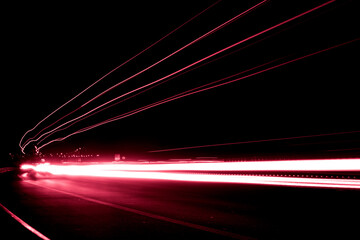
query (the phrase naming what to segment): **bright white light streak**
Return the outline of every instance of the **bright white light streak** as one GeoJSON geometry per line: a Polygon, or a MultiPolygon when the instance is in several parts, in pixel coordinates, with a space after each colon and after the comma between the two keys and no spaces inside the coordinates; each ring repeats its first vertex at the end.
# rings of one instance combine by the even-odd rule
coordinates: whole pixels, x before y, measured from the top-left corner
{"type": "Polygon", "coordinates": [[[269,176],[255,176],[235,175],[225,174],[229,171],[329,171],[343,172],[350,171],[360,171],[360,159],[329,159],[327,160],[298,160],[276,161],[238,162],[192,163],[160,164],[110,164],[88,165],[60,165],[40,164],[36,166],[32,165],[22,165],[22,169],[31,169],[41,173],[49,173],[54,175],[71,176],[105,177],[118,178],[150,179],[169,180],[221,183],[256,184],[265,185],[293,186],[306,187],[339,188],[351,188],[360,189],[360,179],[318,178],[281,177],[269,176]],[[191,171],[210,171],[210,173],[200,174],[193,174],[191,171]],[[175,171],[179,170],[190,171],[188,173],[164,172],[167,171],[175,171]],[[212,174],[211,171],[224,171],[224,174],[212,174]]]}
{"type": "Polygon", "coordinates": [[[270,185],[287,186],[310,187],[335,188],[351,188],[360,189],[360,181],[358,180],[339,179],[309,178],[283,177],[250,176],[236,175],[193,174],[157,172],[139,172],[117,171],[67,171],[53,170],[48,172],[55,175],[79,176],[100,177],[122,178],[139,179],[149,179],[168,180],[185,181],[219,183],[228,183],[251,184],[270,185]]]}
{"type": "Polygon", "coordinates": [[[69,171],[125,171],[337,171],[341,172],[346,171],[360,171],[360,159],[354,159],[338,159],[304,160],[285,160],[257,161],[235,162],[187,163],[147,163],[125,164],[127,163],[119,164],[100,164],[78,165],[51,165],[47,163],[46,164],[32,165],[22,165],[22,169],[33,169],[37,171],[48,171],[59,170],[64,172],[69,171]]]}

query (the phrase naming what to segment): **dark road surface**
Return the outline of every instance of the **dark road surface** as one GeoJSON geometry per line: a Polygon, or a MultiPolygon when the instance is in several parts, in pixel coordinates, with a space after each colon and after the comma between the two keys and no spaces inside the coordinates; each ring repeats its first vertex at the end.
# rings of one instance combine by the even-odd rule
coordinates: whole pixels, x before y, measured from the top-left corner
{"type": "MultiPolygon", "coordinates": [[[[360,191],[331,189],[292,188],[234,184],[222,184],[156,180],[147,180],[76,177],[46,179],[2,181],[0,203],[27,223],[50,239],[325,239],[358,239],[360,232],[360,191]]],[[[0,239],[40,239],[24,228],[0,208],[1,232],[0,239]]]]}

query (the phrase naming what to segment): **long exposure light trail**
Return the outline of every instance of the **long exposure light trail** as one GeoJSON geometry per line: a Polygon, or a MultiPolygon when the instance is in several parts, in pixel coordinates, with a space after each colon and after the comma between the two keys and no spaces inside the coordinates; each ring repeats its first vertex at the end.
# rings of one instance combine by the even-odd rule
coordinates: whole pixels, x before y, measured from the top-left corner
{"type": "Polygon", "coordinates": [[[221,82],[225,79],[230,78],[228,77],[219,80],[184,92],[168,98],[148,105],[134,110],[129,112],[109,119],[91,126],[83,128],[68,135],[64,137],[49,141],[49,142],[42,145],[38,148],[40,149],[53,142],[65,140],[67,138],[73,135],[87,131],[99,126],[115,121],[119,120],[146,110],[165,103],[194,94],[198,93],[218,87],[238,81],[260,74],[297,61],[305,58],[310,57],[323,52],[360,40],[360,39],[356,39],[343,43],[324,49],[302,56],[267,68],[232,80],[224,82],[221,82]],[[215,83],[218,84],[211,86],[208,86],[215,83]]]}
{"type": "Polygon", "coordinates": [[[276,172],[283,171],[290,172],[305,171],[309,172],[316,171],[331,171],[342,172],[353,171],[360,172],[360,159],[328,159],[326,160],[305,160],[269,161],[247,162],[225,162],[203,163],[148,164],[106,164],[84,165],[52,165],[48,164],[32,165],[22,165],[22,170],[32,170],[38,173],[43,173],[64,176],[106,177],[117,178],[154,179],[184,181],[223,183],[253,184],[270,185],[306,187],[336,188],[353,188],[360,189],[360,179],[316,178],[309,177],[304,178],[285,176],[287,177],[265,176],[252,176],[241,174],[241,171],[257,171],[276,172]],[[226,174],[230,171],[238,171],[238,174],[226,174]],[[212,171],[220,172],[221,170],[224,174],[217,174],[211,173],[212,171]],[[171,171],[181,171],[179,170],[187,171],[186,173],[176,172],[168,172],[171,171]]]}
{"type": "Polygon", "coordinates": [[[322,137],[329,136],[342,135],[349,134],[360,133],[360,130],[358,131],[337,132],[331,133],[315,134],[309,135],[295,136],[291,137],[275,138],[266,139],[254,140],[235,142],[223,143],[211,144],[192,146],[174,148],[162,149],[148,151],[151,153],[162,152],[176,151],[194,149],[200,148],[215,147],[223,146],[236,145],[244,144],[257,143],[268,142],[279,141],[290,140],[307,138],[322,137]]]}
{"type": "MultiPolygon", "coordinates": [[[[184,26],[198,17],[222,1],[223,0],[219,0],[214,3],[200,12],[198,13],[182,24],[168,33],[164,36],[147,47],[127,60],[116,67],[104,75],[96,81],[83,90],[72,98],[56,109],[40,121],[32,128],[25,132],[25,133],[21,138],[19,144],[20,148],[23,153],[25,147],[22,146],[22,142],[26,136],[28,134],[33,131],[42,123],[54,114],[84,93],[108,76],[123,66],[142,54],[162,41],[171,35],[184,26]]],[[[75,112],[77,110],[75,110],[71,112],[58,119],[58,120],[41,130],[40,131],[35,137],[40,133],[48,128],[52,126],[64,118],[75,112]]]]}
{"type": "MultiPolygon", "coordinates": [[[[227,21],[211,30],[175,51],[169,55],[140,71],[133,75],[123,80],[102,92],[83,104],[78,108],[66,115],[61,118],[62,119],[71,114],[72,114],[100,97],[115,88],[128,81],[150,69],[185,49],[203,39],[207,37],[242,17],[254,10],[268,1],[269,0],[264,0],[259,3],[244,11],[227,21]]],[[[191,65],[164,77],[158,80],[126,93],[107,102],[101,105],[81,116],[69,121],[74,121],[98,109],[134,92],[138,91],[144,88],[152,85],[158,82],[168,78],[192,66],[191,65]]],[[[41,132],[49,127],[49,126],[43,129],[33,137],[27,140],[22,147],[22,152],[26,147],[26,146],[32,142],[37,141],[41,138],[44,134],[37,138],[36,138],[41,132]]]]}
{"type": "MultiPolygon", "coordinates": [[[[129,77],[124,80],[123,80],[102,92],[93,98],[82,105],[83,106],[84,106],[117,87],[124,83],[141,74],[157,65],[173,56],[182,51],[190,46],[207,37],[228,25],[243,16],[244,16],[263,4],[269,0],[264,0],[259,3],[244,11],[227,21],[213,29],[204,34],[187,44],[158,61],[152,64],[144,69],[129,77]]],[[[121,97],[118,97],[108,102],[116,101],[115,100],[121,97]]],[[[129,93],[125,94],[128,95],[129,93]]],[[[168,77],[167,75],[166,78],[168,77]]]]}
{"type": "MultiPolygon", "coordinates": [[[[47,237],[37,230],[31,226],[23,220],[8,209],[3,205],[0,202],[0,208],[1,208],[7,213],[14,219],[24,227],[34,234],[39,238],[45,240],[49,240],[51,239],[47,237]]],[[[2,232],[1,234],[3,234],[2,232]]]]}
{"type": "Polygon", "coordinates": [[[22,165],[22,169],[33,169],[39,171],[45,171],[53,169],[56,169],[63,172],[83,170],[88,171],[95,171],[99,170],[104,171],[182,171],[340,171],[344,172],[355,171],[360,171],[360,159],[356,158],[350,159],[318,159],[296,160],[279,160],[257,161],[231,162],[216,162],[172,163],[132,163],[104,164],[65,165],[52,165],[48,164],[30,165],[22,165]]]}
{"type": "MultiPolygon", "coordinates": [[[[71,120],[52,130],[44,134],[44,137],[39,141],[38,140],[38,144],[42,143],[42,142],[53,134],[59,131],[62,131],[81,121],[82,121],[87,118],[99,113],[122,102],[126,100],[134,97],[142,93],[151,89],[151,87],[140,92],[121,101],[113,103],[113,104],[106,107],[98,110],[88,115],[87,113],[80,116],[75,119],[71,120]]],[[[279,60],[280,59],[276,59],[249,69],[240,72],[222,79],[215,82],[222,81],[223,81],[232,77],[243,74],[245,73],[270,64],[279,60]]],[[[203,87],[213,84],[214,82],[212,82],[190,90],[183,92],[162,100],[159,102],[162,102],[166,100],[169,100],[177,96],[181,96],[187,93],[190,93],[195,90],[200,89],[203,87]]],[[[134,111],[136,111],[142,109],[143,107],[140,108],[129,112],[128,112],[122,115],[123,116],[127,115],[126,116],[134,111]]],[[[98,108],[101,108],[97,106],[94,110],[98,108]]],[[[164,82],[161,82],[157,84],[160,84],[164,82]]]]}
{"type": "MultiPolygon", "coordinates": [[[[162,78],[145,85],[129,92],[113,99],[109,101],[102,105],[101,104],[102,108],[103,106],[112,102],[119,99],[120,98],[137,91],[155,84],[166,79],[187,69],[202,62],[219,54],[243,43],[268,32],[283,25],[287,23],[295,20],[320,8],[325,6],[335,1],[331,0],[318,6],[304,12],[286,20],[269,28],[268,28],[240,41],[212,54],[197,61],[168,75],[162,78]]],[[[47,132],[35,140],[31,140],[33,141],[37,141],[46,134],[49,132],[47,132]]],[[[76,118],[75,119],[71,120],[72,122],[80,118],[76,118]]],[[[22,147],[24,148],[27,146],[25,145],[22,147]]],[[[94,111],[94,109],[90,111],[90,112],[94,111]]],[[[246,12],[250,10],[249,8],[246,12]]],[[[55,130],[59,128],[58,126],[55,130]]],[[[259,5],[255,5],[254,7],[259,5]]],[[[89,114],[89,112],[85,114],[89,114]]],[[[66,124],[69,123],[68,121],[66,124]]],[[[63,126],[62,124],[60,127],[63,126]]],[[[259,3],[260,4],[264,2],[259,3]]]]}

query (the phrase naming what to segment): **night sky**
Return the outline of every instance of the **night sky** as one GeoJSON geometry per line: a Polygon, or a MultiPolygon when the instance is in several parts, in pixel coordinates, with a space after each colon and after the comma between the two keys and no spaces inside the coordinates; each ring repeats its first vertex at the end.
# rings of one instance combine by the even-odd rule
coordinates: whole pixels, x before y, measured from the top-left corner
{"type": "MultiPolygon", "coordinates": [[[[80,146],[94,152],[120,152],[130,155],[142,155],[151,150],[189,146],[351,131],[360,131],[358,110],[359,96],[357,85],[359,78],[358,67],[359,41],[343,46],[237,82],[168,103],[72,137],[44,148],[44,152],[71,151],[80,146]]],[[[216,1],[183,1],[150,1],[90,2],[79,4],[60,2],[11,4],[7,6],[2,35],[5,64],[2,71],[3,135],[2,157],[11,152],[19,152],[18,142],[23,134],[51,112],[111,70],[150,45],[216,1]]],[[[355,1],[336,1],[321,9],[232,49],[216,57],[223,56],[233,51],[234,53],[176,78],[103,112],[52,137],[63,136],[84,127],[187,90],[279,58],[279,63],[358,38],[359,34],[359,16],[355,1]]],[[[221,49],[325,2],[321,1],[282,1],[272,0],[255,10],[148,71],[107,93],[82,109],[82,113],[126,92],[167,75],[221,49]]],[[[143,54],[109,76],[49,119],[47,125],[76,108],[109,87],[147,67],[260,1],[228,1],[224,0],[143,54]]],[[[254,144],[190,151],[194,156],[232,154],[305,151],[330,153],[335,150],[360,148],[359,133],[331,137],[315,138],[264,144],[254,144]]],[[[189,153],[179,151],[179,157],[189,153]]]]}

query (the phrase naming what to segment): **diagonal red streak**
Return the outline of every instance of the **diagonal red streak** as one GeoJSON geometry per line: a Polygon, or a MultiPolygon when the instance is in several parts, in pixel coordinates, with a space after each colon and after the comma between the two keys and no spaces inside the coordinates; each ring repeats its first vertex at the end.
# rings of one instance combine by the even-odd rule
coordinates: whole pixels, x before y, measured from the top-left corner
{"type": "Polygon", "coordinates": [[[235,239],[246,240],[253,240],[253,238],[234,233],[201,225],[188,222],[163,216],[156,214],[147,212],[132,208],[96,199],[77,194],[45,186],[39,184],[34,182],[26,181],[27,183],[58,192],[91,202],[103,205],[124,211],[125,211],[152,218],[155,219],[172,223],[184,226],[195,229],[212,233],[228,237],[235,239]]]}
{"type": "Polygon", "coordinates": [[[24,227],[36,235],[40,238],[44,240],[50,240],[50,239],[41,233],[24,221],[8,209],[5,206],[0,203],[0,207],[6,212],[13,218],[18,222],[24,227]]]}
{"type": "Polygon", "coordinates": [[[53,123],[49,125],[41,130],[33,137],[29,139],[23,144],[22,143],[27,134],[31,132],[36,129],[39,125],[55,113],[57,112],[65,106],[77,98],[85,92],[101,81],[109,75],[126,64],[134,59],[154,46],[187,24],[202,14],[222,1],[223,0],[219,0],[214,3],[179,26],[158,40],[146,48],[127,60],[110,71],[93,83],[75,96],[59,107],[48,115],[38,123],[32,128],[27,131],[22,137],[19,143],[20,148],[23,150],[26,146],[26,144],[37,136],[42,132],[55,124],[66,117],[77,111],[78,109],[75,110],[65,115],[53,123]]]}
{"type": "MultiPolygon", "coordinates": [[[[117,102],[113,104],[102,109],[100,109],[90,114],[83,117],[83,116],[79,116],[83,118],[80,118],[73,122],[68,122],[62,125],[66,127],[64,127],[56,129],[48,133],[48,135],[44,137],[38,142],[39,144],[49,137],[53,134],[59,131],[62,131],[83,120],[109,108],[124,101],[137,95],[150,89],[146,89],[141,92],[126,99],[120,102],[117,102]],[[69,124],[68,126],[64,125],[69,124]]],[[[238,75],[240,75],[255,69],[265,66],[278,60],[279,59],[277,59],[266,63],[243,71],[228,77],[222,79],[222,81],[238,75]]],[[[212,84],[214,83],[210,83],[201,86],[173,96],[166,99],[165,100],[170,99],[175,97],[179,95],[179,96],[183,94],[192,92],[193,90],[200,89],[205,86],[207,86],[212,84]]],[[[126,115],[134,111],[134,110],[124,114],[126,115]]],[[[143,108],[144,107],[137,109],[138,110],[143,108]]],[[[161,101],[165,101],[163,100],[161,100],[161,101]]]]}
{"type": "MultiPolygon", "coordinates": [[[[318,6],[297,15],[273,26],[268,28],[229,46],[218,51],[191,64],[172,73],[164,77],[143,86],[129,92],[113,99],[109,101],[79,117],[65,123],[59,126],[51,131],[44,134],[39,137],[36,141],[47,134],[71,122],[75,121],[80,118],[94,111],[99,108],[104,106],[120,98],[155,84],[160,82],[189,68],[200,63],[221,53],[241,44],[281,26],[282,26],[303,16],[321,8],[335,1],[331,0],[318,6]]],[[[87,128],[85,128],[71,134],[64,138],[60,138],[50,142],[48,144],[55,141],[59,141],[63,140],[69,136],[92,129],[93,128],[104,124],[110,122],[120,119],[125,117],[122,115],[117,117],[113,118],[87,128]]],[[[236,79],[230,82],[236,81],[273,69],[291,62],[299,60],[318,53],[320,52],[316,52],[302,57],[301,58],[292,60],[279,65],[244,77],[240,79],[236,79]]],[[[134,113],[129,113],[130,116],[136,113],[147,109],[153,107],[149,105],[140,110],[135,110],[134,113]]],[[[174,100],[188,95],[194,94],[193,93],[182,96],[174,97],[173,101],[174,100]]],[[[250,9],[251,10],[258,5],[254,6],[241,14],[247,13],[250,9]]],[[[159,102],[154,104],[154,107],[163,103],[159,102]]],[[[172,101],[172,100],[164,100],[165,102],[172,101]]],[[[200,90],[197,92],[206,91],[204,90],[200,90]]],[[[209,89],[213,88],[217,86],[207,88],[209,89]]],[[[329,49],[327,49],[319,51],[325,51],[329,49]]],[[[218,86],[223,85],[222,83],[218,86]]],[[[224,84],[231,83],[229,82],[224,84]]],[[[40,146],[42,147],[46,145],[40,146]]],[[[257,5],[262,3],[262,2],[257,5]]]]}
{"type": "MultiPolygon", "coordinates": [[[[39,149],[40,149],[49,144],[53,142],[65,140],[67,138],[73,135],[87,131],[99,126],[128,117],[151,108],[158,106],[165,103],[169,102],[191,95],[198,93],[218,87],[238,81],[260,74],[297,61],[335,48],[360,40],[359,38],[324,49],[302,56],[279,64],[238,78],[228,81],[222,82],[225,80],[229,78],[229,77],[224,78],[214,82],[189,90],[173,96],[159,101],[148,105],[123,114],[117,116],[96,124],[83,128],[68,135],[67,136],[50,141],[47,143],[40,146],[39,149]],[[217,85],[210,86],[215,83],[219,83],[217,85]]],[[[233,75],[236,76],[237,74],[233,75]]]]}

